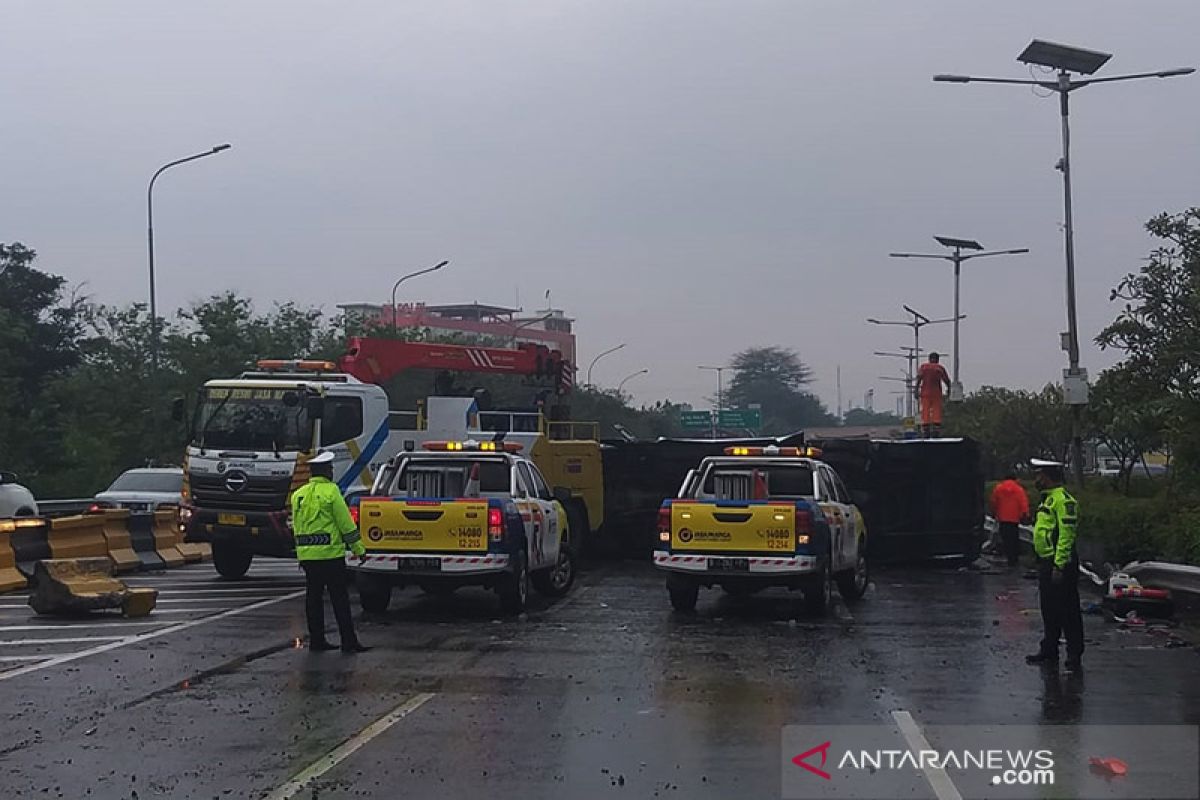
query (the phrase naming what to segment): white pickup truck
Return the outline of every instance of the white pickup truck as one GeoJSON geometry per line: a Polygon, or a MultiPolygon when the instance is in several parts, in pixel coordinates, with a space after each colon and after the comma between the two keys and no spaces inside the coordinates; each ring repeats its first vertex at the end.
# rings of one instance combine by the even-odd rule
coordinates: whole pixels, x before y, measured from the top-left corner
{"type": "Polygon", "coordinates": [[[519,613],[525,609],[530,584],[545,596],[560,596],[568,593],[575,576],[575,556],[566,514],[560,502],[567,491],[552,492],[534,462],[519,454],[521,444],[488,442],[426,442],[423,451],[402,452],[389,460],[376,479],[369,495],[351,498],[351,511],[358,521],[366,554],[362,559],[348,554],[346,563],[354,573],[364,611],[386,611],[393,588],[415,585],[432,594],[448,594],[463,585],[480,585],[496,590],[505,613],[519,613]]]}

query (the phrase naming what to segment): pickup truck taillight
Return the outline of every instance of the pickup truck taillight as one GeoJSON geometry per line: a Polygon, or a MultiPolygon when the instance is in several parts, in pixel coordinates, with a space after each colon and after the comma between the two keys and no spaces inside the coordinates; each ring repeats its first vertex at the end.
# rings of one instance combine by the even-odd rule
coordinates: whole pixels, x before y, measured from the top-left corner
{"type": "Polygon", "coordinates": [[[657,527],[659,541],[665,543],[669,543],[670,539],[671,517],[671,510],[669,506],[659,508],[657,527]]]}
{"type": "Polygon", "coordinates": [[[489,508],[488,515],[488,532],[489,538],[493,541],[498,541],[502,540],[504,533],[504,520],[502,508],[489,508]]]}
{"type": "Polygon", "coordinates": [[[349,507],[349,511],[351,518],[355,525],[358,525],[360,520],[360,506],[356,504],[349,507]]]}
{"type": "Polygon", "coordinates": [[[800,545],[807,545],[813,532],[813,520],[811,510],[804,508],[797,508],[795,512],[795,520],[796,542],[800,545]]]}

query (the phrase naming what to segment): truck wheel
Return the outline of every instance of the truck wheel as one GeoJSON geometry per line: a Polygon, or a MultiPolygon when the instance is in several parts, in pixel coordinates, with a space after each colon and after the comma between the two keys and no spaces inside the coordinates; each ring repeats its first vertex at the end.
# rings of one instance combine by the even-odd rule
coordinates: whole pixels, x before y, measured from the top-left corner
{"type": "Polygon", "coordinates": [[[503,574],[497,584],[497,593],[499,597],[501,610],[507,614],[519,614],[525,611],[527,604],[530,581],[526,553],[521,551],[514,557],[511,571],[503,574]]]}
{"type": "Polygon", "coordinates": [[[574,547],[576,553],[591,555],[595,543],[592,540],[587,511],[581,503],[573,501],[565,506],[570,544],[574,547]]]}
{"type": "Polygon", "coordinates": [[[864,543],[861,539],[858,543],[858,555],[854,569],[839,572],[836,579],[839,592],[844,601],[851,602],[860,599],[866,591],[869,584],[869,570],[864,543]]]}
{"type": "Polygon", "coordinates": [[[235,580],[244,577],[250,567],[253,557],[252,553],[232,545],[214,543],[212,547],[213,561],[215,567],[220,576],[226,579],[235,580]]]}
{"type": "Polygon", "coordinates": [[[383,613],[387,611],[392,590],[391,583],[377,576],[361,573],[356,576],[356,583],[361,607],[364,612],[371,613],[383,613]]]}
{"type": "Polygon", "coordinates": [[[672,607],[678,612],[689,613],[694,612],[698,600],[699,584],[692,580],[683,576],[672,574],[667,577],[667,586],[672,607]]]}
{"type": "Polygon", "coordinates": [[[575,580],[575,556],[571,547],[565,543],[561,544],[557,563],[549,569],[536,572],[531,575],[531,580],[534,587],[540,594],[550,597],[561,597],[567,594],[575,580]]]}
{"type": "Polygon", "coordinates": [[[808,611],[818,614],[823,614],[831,604],[832,587],[829,564],[827,560],[820,574],[812,579],[803,589],[805,605],[808,611]]]}

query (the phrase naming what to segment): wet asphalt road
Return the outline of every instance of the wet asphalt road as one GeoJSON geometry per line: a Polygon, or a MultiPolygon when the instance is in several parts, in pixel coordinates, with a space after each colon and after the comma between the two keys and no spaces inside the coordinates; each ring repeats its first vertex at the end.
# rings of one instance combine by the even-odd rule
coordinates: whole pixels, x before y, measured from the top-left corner
{"type": "MultiPolygon", "coordinates": [[[[299,575],[283,562],[261,562],[246,585],[217,581],[206,565],[137,580],[175,592],[151,626],[122,628],[120,619],[78,622],[38,621],[11,594],[0,599],[0,704],[0,769],[5,797],[178,798],[295,797],[770,798],[780,796],[782,725],[886,723],[907,710],[919,725],[978,723],[1200,723],[1199,653],[1193,648],[1165,649],[1162,637],[1086,617],[1087,675],[1071,679],[1022,664],[1037,640],[1034,585],[1018,576],[903,567],[879,572],[865,600],[817,619],[803,612],[798,597],[778,590],[738,601],[708,589],[694,617],[671,613],[661,577],[647,563],[607,563],[586,571],[570,596],[554,603],[535,598],[530,613],[512,621],[498,618],[493,594],[471,588],[441,600],[406,590],[384,618],[360,621],[360,636],[376,649],[355,657],[296,649],[304,628],[299,575]]],[[[930,796],[928,787],[915,778],[911,796],[930,796]]]]}

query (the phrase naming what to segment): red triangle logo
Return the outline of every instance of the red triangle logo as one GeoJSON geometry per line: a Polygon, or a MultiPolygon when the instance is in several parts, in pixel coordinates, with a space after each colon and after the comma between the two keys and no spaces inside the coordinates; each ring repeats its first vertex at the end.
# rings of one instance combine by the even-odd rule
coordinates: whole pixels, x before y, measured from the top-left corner
{"type": "Polygon", "coordinates": [[[831,774],[821,769],[806,762],[808,759],[818,753],[820,754],[820,766],[824,767],[826,763],[829,749],[831,745],[831,741],[827,741],[796,756],[792,759],[792,763],[826,780],[831,780],[831,774]]]}

